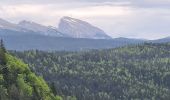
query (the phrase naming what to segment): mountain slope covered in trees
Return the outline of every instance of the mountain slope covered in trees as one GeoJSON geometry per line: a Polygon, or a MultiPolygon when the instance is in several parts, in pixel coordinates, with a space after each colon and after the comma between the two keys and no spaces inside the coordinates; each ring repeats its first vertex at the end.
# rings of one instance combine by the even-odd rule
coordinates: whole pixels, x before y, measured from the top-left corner
{"type": "Polygon", "coordinates": [[[59,100],[63,99],[59,96],[54,96],[54,93],[53,95],[52,91],[43,79],[44,78],[36,76],[29,68],[28,65],[24,63],[20,60],[10,55],[6,51],[2,41],[1,40],[0,47],[0,100],[59,100]]]}
{"type": "MultiPolygon", "coordinates": [[[[47,36],[28,34],[30,33],[23,35],[20,35],[1,35],[0,33],[0,37],[3,38],[4,41],[6,45],[7,49],[12,50],[24,51],[25,50],[37,50],[35,49],[46,51],[79,51],[93,49],[102,49],[119,47],[132,44],[137,44],[145,42],[143,40],[133,39],[124,38],[108,39],[110,40],[104,39],[83,39],[69,38],[53,37],[47,36]]],[[[7,32],[9,33],[11,32],[7,32]]],[[[11,33],[12,34],[12,31],[11,33]]]]}
{"type": "Polygon", "coordinates": [[[114,49],[102,50],[95,50],[83,52],[50,52],[38,51],[12,52],[12,54],[20,58],[25,62],[28,63],[30,68],[39,75],[43,76],[47,82],[48,81],[57,91],[56,94],[63,95],[76,96],[78,100],[130,100],[134,99],[145,100],[169,100],[170,98],[170,43],[160,44],[145,43],[144,45],[128,46],[114,49]]]}

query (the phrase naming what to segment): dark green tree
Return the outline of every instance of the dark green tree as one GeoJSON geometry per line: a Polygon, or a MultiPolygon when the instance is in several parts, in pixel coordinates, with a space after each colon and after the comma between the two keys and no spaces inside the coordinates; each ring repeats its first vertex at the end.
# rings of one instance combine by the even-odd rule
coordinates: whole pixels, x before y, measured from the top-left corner
{"type": "Polygon", "coordinates": [[[57,94],[56,87],[55,88],[55,83],[53,81],[50,86],[52,91],[54,94],[55,96],[57,94]]]}
{"type": "MultiPolygon", "coordinates": [[[[57,90],[57,95],[67,96],[62,98],[65,100],[82,100],[134,100],[146,100],[144,99],[153,100],[170,100],[170,47],[170,43],[160,44],[146,43],[141,45],[129,46],[119,48],[102,50],[94,50],[78,52],[53,52],[37,51],[13,52],[14,55],[24,60],[34,72],[39,75],[43,76],[49,84],[56,83],[52,86],[51,84],[51,88],[56,96],[54,85],[57,90]]],[[[39,93],[37,90],[37,94],[39,93]]]]}
{"type": "Polygon", "coordinates": [[[5,64],[6,66],[7,61],[5,53],[6,53],[6,51],[2,38],[0,41],[0,65],[4,66],[5,64]]]}
{"type": "Polygon", "coordinates": [[[8,68],[6,65],[7,63],[6,50],[5,46],[4,45],[2,38],[0,41],[0,71],[3,75],[5,82],[6,88],[8,85],[10,80],[8,78],[9,69],[8,68]]]}

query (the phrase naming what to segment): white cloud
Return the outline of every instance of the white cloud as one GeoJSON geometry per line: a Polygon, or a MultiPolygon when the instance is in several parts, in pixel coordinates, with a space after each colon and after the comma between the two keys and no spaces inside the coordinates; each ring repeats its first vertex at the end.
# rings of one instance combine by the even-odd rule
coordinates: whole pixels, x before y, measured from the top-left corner
{"type": "Polygon", "coordinates": [[[69,9],[67,13],[74,15],[72,16],[85,17],[98,17],[98,16],[103,17],[110,16],[108,17],[115,16],[123,16],[129,14],[130,14],[130,9],[129,11],[128,7],[124,7],[118,6],[114,7],[116,6],[109,6],[105,5],[107,6],[99,6],[89,7],[79,8],[70,10],[69,9]]]}
{"type": "Polygon", "coordinates": [[[63,16],[70,16],[78,18],[86,19],[92,17],[96,17],[100,16],[101,17],[105,17],[110,16],[108,17],[120,16],[124,16],[131,13],[128,7],[117,6],[103,5],[90,4],[90,5],[85,4],[80,7],[79,7],[80,5],[78,4],[75,6],[72,6],[64,5],[65,7],[59,5],[59,6],[55,4],[43,5],[31,5],[27,4],[22,5],[18,4],[19,5],[9,5],[1,6],[0,15],[1,16],[6,19],[13,20],[15,19],[13,18],[22,18],[20,19],[29,18],[33,18],[33,20],[38,21],[42,22],[40,23],[44,23],[44,21],[45,17],[47,21],[45,23],[48,24],[54,24],[54,21],[59,18],[63,16]],[[77,6],[78,5],[79,5],[78,7],[77,6]],[[55,18],[57,19],[54,19],[55,18]]]}
{"type": "Polygon", "coordinates": [[[96,17],[96,20],[92,19],[89,21],[92,22],[101,28],[102,28],[113,37],[125,37],[142,38],[151,39],[160,38],[168,36],[170,36],[170,27],[169,29],[170,21],[170,14],[169,9],[163,8],[138,8],[138,9],[131,7],[133,8],[129,8],[130,12],[131,13],[121,16],[114,16],[110,17],[108,16],[101,18],[103,17],[96,17]]]}

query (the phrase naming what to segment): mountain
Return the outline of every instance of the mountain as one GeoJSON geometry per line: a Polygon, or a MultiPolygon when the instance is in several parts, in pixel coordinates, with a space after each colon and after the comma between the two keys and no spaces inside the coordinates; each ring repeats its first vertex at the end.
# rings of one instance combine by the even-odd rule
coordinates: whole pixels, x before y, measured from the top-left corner
{"type": "Polygon", "coordinates": [[[29,34],[25,35],[27,34],[23,35],[7,36],[2,36],[0,35],[1,39],[2,37],[5,43],[7,48],[11,50],[17,50],[19,51],[36,49],[40,50],[49,51],[63,51],[61,50],[70,51],[78,51],[82,50],[97,49],[101,49],[112,48],[119,47],[127,45],[137,44],[145,42],[143,40],[127,39],[123,40],[118,38],[116,39],[89,39],[81,38],[83,39],[78,38],[74,38],[56,37],[47,36],[41,35],[29,34]]]}
{"type": "MultiPolygon", "coordinates": [[[[67,35],[69,34],[64,34],[58,31],[56,28],[44,26],[36,23],[35,22],[23,21],[19,22],[18,24],[14,24],[9,22],[2,19],[0,21],[0,38],[2,38],[5,42],[8,49],[13,50],[29,50],[36,49],[48,51],[49,50],[59,50],[74,51],[85,50],[94,49],[98,49],[113,48],[131,44],[137,44],[143,42],[140,40],[126,39],[122,39],[116,38],[118,39],[112,39],[109,37],[105,35],[103,35],[105,38],[102,37],[98,38],[97,35],[103,36],[100,34],[105,34],[101,30],[92,26],[85,22],[76,20],[79,22],[81,22],[81,24],[85,24],[80,26],[80,30],[84,30],[82,28],[91,28],[88,30],[84,29],[86,33],[88,31],[90,32],[88,33],[94,32],[98,32],[98,33],[94,38],[94,34],[92,35],[88,37],[90,38],[69,38],[71,37],[67,35]]],[[[68,17],[66,17],[62,19],[68,19],[68,17]]]]}
{"type": "Polygon", "coordinates": [[[10,36],[8,37],[20,35],[31,34],[39,34],[37,33],[32,31],[21,27],[16,24],[14,24],[2,19],[0,19],[0,35],[1,37],[6,36],[10,36]]]}
{"type": "Polygon", "coordinates": [[[20,27],[15,24],[13,24],[5,20],[1,19],[0,20],[0,30],[5,30],[6,29],[16,31],[23,31],[21,27],[20,27]]]}
{"type": "Polygon", "coordinates": [[[165,38],[154,40],[150,42],[157,43],[163,43],[170,42],[170,37],[165,37],[165,38]]]}
{"type": "Polygon", "coordinates": [[[48,27],[34,22],[24,21],[26,20],[20,22],[19,21],[18,26],[28,30],[30,30],[34,32],[36,32],[43,35],[52,36],[61,37],[65,36],[65,35],[58,31],[57,28],[51,27],[50,26],[48,27]]]}
{"type": "Polygon", "coordinates": [[[13,35],[11,36],[17,35],[21,35],[28,34],[35,35],[33,34],[38,35],[50,36],[59,37],[67,37],[67,36],[58,31],[56,28],[48,26],[44,26],[34,22],[24,21],[19,22],[18,24],[14,24],[2,19],[0,19],[0,35],[4,35],[6,36],[13,35]]]}
{"type": "Polygon", "coordinates": [[[68,17],[64,17],[62,18],[61,18],[58,28],[58,29],[60,32],[65,34],[73,38],[83,38],[98,39],[111,39],[111,37],[107,35],[104,31],[84,21],[81,21],[81,20],[68,17]]]}
{"type": "Polygon", "coordinates": [[[10,35],[14,35],[31,34],[37,34],[46,36],[63,37],[80,38],[98,39],[111,39],[111,37],[110,37],[104,33],[105,32],[100,29],[95,27],[86,22],[76,19],[75,19],[68,17],[63,17],[60,22],[58,30],[56,27],[46,26],[33,22],[28,21],[24,20],[18,23],[19,24],[14,24],[9,22],[2,19],[0,19],[0,34],[10,35]],[[8,34],[11,33],[13,34],[8,34]]]}
{"type": "Polygon", "coordinates": [[[92,49],[100,49],[113,48],[120,47],[128,45],[137,44],[147,42],[161,43],[164,42],[170,42],[170,37],[169,37],[162,39],[150,41],[137,39],[123,38],[124,37],[118,38],[116,38],[112,39],[108,36],[101,30],[93,26],[86,22],[76,19],[68,17],[63,17],[60,22],[58,30],[57,28],[45,26],[34,22],[26,21],[22,21],[17,24],[14,24],[9,22],[2,19],[0,19],[0,38],[4,39],[5,42],[8,49],[13,50],[29,50],[36,49],[48,51],[51,50],[56,51],[54,50],[60,51],[62,50],[71,51],[87,50],[92,49]]]}

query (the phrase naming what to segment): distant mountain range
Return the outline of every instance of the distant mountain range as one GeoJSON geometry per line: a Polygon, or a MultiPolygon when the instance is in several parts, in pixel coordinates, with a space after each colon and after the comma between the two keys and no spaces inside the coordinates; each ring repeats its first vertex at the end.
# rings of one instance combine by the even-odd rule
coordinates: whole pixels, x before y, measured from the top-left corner
{"type": "Polygon", "coordinates": [[[82,50],[97,49],[102,49],[113,48],[127,45],[132,44],[142,43],[143,42],[142,40],[130,39],[124,39],[123,41],[122,37],[120,40],[119,38],[115,39],[97,39],[75,38],[57,37],[46,36],[42,35],[38,35],[26,34],[28,35],[23,35],[5,36],[0,36],[1,37],[4,39],[6,46],[7,49],[10,50],[15,50],[20,51],[27,50],[31,50],[35,49],[49,51],[63,51],[61,50],[68,51],[78,51],[82,50]]]}
{"type": "Polygon", "coordinates": [[[33,31],[34,32],[36,32],[42,35],[51,36],[62,37],[66,36],[66,35],[58,31],[57,28],[48,26],[49,27],[41,25],[34,22],[24,21],[26,20],[19,22],[17,25],[22,28],[33,31]]]}
{"type": "MultiPolygon", "coordinates": [[[[24,20],[18,23],[19,24],[14,24],[9,22],[2,19],[0,19],[0,28],[1,32],[0,34],[4,34],[3,30],[10,31],[16,31],[14,32],[17,36],[16,30],[19,33],[28,33],[33,32],[31,33],[47,36],[62,37],[79,38],[99,39],[111,39],[111,37],[107,35],[104,31],[86,22],[76,19],[68,17],[62,17],[59,24],[59,28],[50,26],[45,26],[37,23],[24,20]]],[[[4,33],[7,34],[9,33],[4,33]]]]}
{"type": "Polygon", "coordinates": [[[153,40],[150,42],[157,43],[163,43],[170,42],[170,37],[168,37],[164,38],[155,40],[153,40]]]}
{"type": "Polygon", "coordinates": [[[79,50],[98,49],[102,49],[119,47],[127,45],[137,44],[147,42],[161,43],[164,42],[170,42],[170,37],[165,38],[151,41],[139,39],[119,38],[117,38],[113,39],[109,36],[102,30],[84,21],[68,17],[62,17],[58,26],[60,27],[45,26],[34,22],[26,21],[22,21],[17,24],[14,24],[9,22],[2,19],[0,19],[0,37],[4,40],[7,47],[7,49],[14,50],[29,50],[33,49],[46,50],[61,50],[72,51],[79,50]]]}
{"type": "Polygon", "coordinates": [[[60,32],[55,28],[45,26],[32,22],[26,21],[22,21],[17,24],[14,24],[6,21],[2,19],[0,19],[0,35],[4,34],[5,35],[21,35],[28,34],[32,33],[31,34],[49,36],[61,37],[66,36],[60,32]],[[10,33],[14,32],[13,33],[13,34],[10,33]]]}

